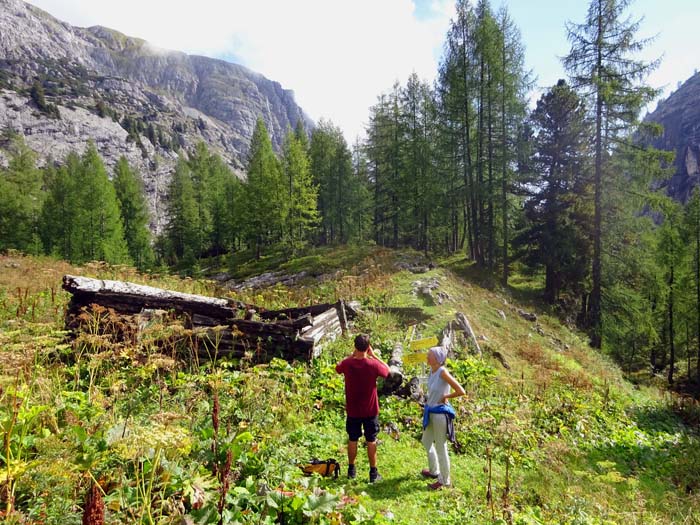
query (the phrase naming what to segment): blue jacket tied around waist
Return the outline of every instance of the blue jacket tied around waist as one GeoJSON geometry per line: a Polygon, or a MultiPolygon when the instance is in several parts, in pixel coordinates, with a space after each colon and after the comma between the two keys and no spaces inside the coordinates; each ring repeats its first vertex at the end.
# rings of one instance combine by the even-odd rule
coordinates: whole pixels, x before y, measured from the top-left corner
{"type": "Polygon", "coordinates": [[[454,420],[456,416],[456,413],[453,407],[448,403],[442,404],[433,406],[425,405],[423,417],[423,429],[427,428],[431,413],[436,414],[445,414],[447,425],[447,432],[450,442],[455,443],[454,420]]]}

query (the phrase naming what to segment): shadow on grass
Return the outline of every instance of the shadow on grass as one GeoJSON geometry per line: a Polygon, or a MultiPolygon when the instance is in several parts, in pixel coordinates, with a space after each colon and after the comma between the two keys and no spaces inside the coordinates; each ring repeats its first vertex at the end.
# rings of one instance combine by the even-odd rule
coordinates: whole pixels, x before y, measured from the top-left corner
{"type": "Polygon", "coordinates": [[[366,308],[367,310],[375,312],[379,314],[389,314],[395,317],[399,323],[408,325],[420,323],[432,319],[432,315],[426,312],[420,307],[393,307],[371,306],[366,308]]]}
{"type": "Polygon", "coordinates": [[[295,274],[305,270],[310,276],[317,276],[340,269],[348,269],[362,262],[366,257],[379,254],[377,249],[350,245],[346,246],[327,246],[306,248],[294,254],[279,246],[268,248],[262,253],[260,258],[256,260],[254,250],[248,249],[224,255],[214,259],[201,261],[201,265],[210,267],[210,274],[223,271],[232,279],[244,279],[270,271],[280,271],[287,274],[295,274]]]}
{"type": "Polygon", "coordinates": [[[427,490],[426,485],[423,480],[419,480],[416,476],[406,475],[396,477],[385,477],[382,481],[372,484],[367,484],[365,491],[374,499],[380,500],[385,499],[400,500],[402,495],[407,495],[414,492],[427,490]]]}
{"type": "MultiPolygon", "coordinates": [[[[517,271],[513,268],[506,289],[509,295],[521,305],[541,309],[548,307],[543,300],[544,282],[543,276],[539,274],[531,274],[517,271]]],[[[504,289],[500,281],[500,275],[492,272],[488,268],[480,267],[476,263],[465,258],[452,258],[445,262],[444,266],[466,281],[491,291],[496,291],[504,289]]]]}
{"type": "Polygon", "coordinates": [[[651,435],[655,435],[663,433],[673,434],[679,432],[683,432],[687,430],[682,420],[670,407],[658,406],[645,407],[643,406],[634,408],[630,415],[635,421],[640,429],[651,435]]]}

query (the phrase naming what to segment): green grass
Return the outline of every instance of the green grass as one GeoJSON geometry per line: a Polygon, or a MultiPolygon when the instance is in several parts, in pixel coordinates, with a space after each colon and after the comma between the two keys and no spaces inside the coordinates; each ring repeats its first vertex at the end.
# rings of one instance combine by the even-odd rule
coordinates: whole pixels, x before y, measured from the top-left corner
{"type": "MultiPolygon", "coordinates": [[[[186,362],[145,341],[129,346],[93,335],[68,344],[62,330],[63,312],[70,296],[59,289],[63,273],[120,279],[189,292],[213,295],[223,294],[212,281],[136,274],[132,269],[94,264],[79,269],[47,258],[0,257],[0,427],[12,456],[0,460],[0,513],[7,508],[6,486],[15,490],[15,511],[4,517],[6,523],[80,524],[83,497],[94,477],[105,491],[106,523],[181,523],[184,513],[196,523],[218,523],[221,480],[216,473],[226,468],[226,453],[231,452],[224,522],[237,523],[570,524],[700,524],[700,446],[695,431],[682,425],[671,396],[652,386],[630,384],[612,361],[587,347],[585,335],[569,330],[538,301],[538,278],[513,276],[508,289],[457,256],[423,275],[396,269],[395,262],[418,256],[376,248],[319,249],[287,262],[281,253],[258,261],[239,261],[237,277],[280,268],[290,273],[305,269],[328,280],[310,279],[291,289],[282,286],[228,295],[270,308],[355,298],[365,306],[422,306],[428,316],[415,327],[414,338],[438,335],[457,312],[465,313],[479,337],[484,356],[474,356],[463,339],[448,367],[466,388],[467,397],[456,400],[459,449],[451,450],[453,488],[434,494],[418,474],[427,462],[421,442],[421,411],[416,403],[393,396],[381,396],[379,468],[385,480],[369,485],[364,447],[358,453],[358,480],[344,478],[347,465],[343,381],[334,371],[334,364],[349,352],[353,333],[366,331],[384,355],[407,336],[410,320],[371,310],[355,322],[354,332],[327,345],[313,364],[276,362],[254,367],[244,361],[211,363],[186,362]],[[340,479],[304,478],[296,465],[313,457],[335,457],[344,467],[340,479]],[[450,297],[440,306],[413,295],[413,281],[437,278],[450,297]],[[519,317],[518,307],[538,312],[537,325],[519,317]],[[506,370],[493,355],[498,350],[511,367],[506,370]],[[492,499],[486,500],[490,472],[492,499]]],[[[408,376],[425,373],[421,364],[404,368],[408,376]]]]}

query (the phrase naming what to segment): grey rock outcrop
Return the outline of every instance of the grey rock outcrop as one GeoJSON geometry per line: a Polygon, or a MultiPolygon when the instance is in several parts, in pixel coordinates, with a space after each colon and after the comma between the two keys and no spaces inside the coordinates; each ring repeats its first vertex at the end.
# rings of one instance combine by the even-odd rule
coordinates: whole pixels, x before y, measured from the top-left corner
{"type": "MultiPolygon", "coordinates": [[[[242,66],[220,60],[154,48],[146,42],[104,27],[79,28],[60,21],[43,11],[20,0],[0,0],[0,130],[10,130],[25,136],[28,145],[39,154],[41,162],[60,162],[70,150],[81,153],[92,139],[110,170],[122,154],[141,172],[153,216],[152,225],[155,231],[162,227],[164,218],[162,208],[168,183],[179,154],[186,155],[200,140],[225,160],[237,176],[244,177],[245,160],[257,117],[263,118],[275,147],[280,149],[287,127],[294,128],[301,119],[308,132],[315,126],[295,102],[293,92],[242,66]],[[46,102],[58,109],[57,114],[41,110],[30,98],[30,89],[38,81],[43,86],[46,102]]],[[[7,162],[0,152],[0,165],[7,162]]]]}
{"type": "Polygon", "coordinates": [[[662,124],[664,129],[663,134],[652,142],[653,147],[676,152],[674,175],[665,183],[668,194],[681,202],[687,202],[694,188],[700,184],[700,73],[696,73],[665,100],[660,102],[654,112],[650,113],[644,120],[662,124]]]}

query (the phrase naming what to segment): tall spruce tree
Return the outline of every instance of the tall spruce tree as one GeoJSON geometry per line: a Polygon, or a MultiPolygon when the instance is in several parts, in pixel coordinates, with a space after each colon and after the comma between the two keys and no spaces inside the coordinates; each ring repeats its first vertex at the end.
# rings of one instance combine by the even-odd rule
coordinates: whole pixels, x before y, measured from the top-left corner
{"type": "Polygon", "coordinates": [[[357,139],[352,150],[352,164],[353,177],[350,188],[353,199],[350,205],[350,220],[352,227],[350,235],[351,240],[360,242],[364,242],[371,239],[372,212],[372,197],[370,191],[369,161],[366,152],[366,144],[357,139]]]}
{"type": "Polygon", "coordinates": [[[435,165],[434,143],[437,125],[433,94],[429,86],[419,80],[417,74],[413,73],[400,93],[400,130],[402,134],[400,148],[402,155],[401,167],[403,171],[402,184],[397,189],[401,204],[399,211],[402,237],[402,242],[427,253],[430,245],[430,229],[438,195],[435,165]]]}
{"type": "Polygon", "coordinates": [[[208,214],[211,219],[211,223],[207,247],[208,252],[213,255],[219,255],[227,252],[232,249],[236,237],[240,232],[241,221],[240,216],[241,211],[237,196],[240,190],[240,181],[218,155],[212,154],[207,164],[209,169],[207,200],[208,214]]]}
{"type": "Polygon", "coordinates": [[[370,125],[368,132],[367,154],[370,161],[370,174],[374,187],[374,219],[375,239],[378,244],[399,247],[401,240],[401,222],[410,206],[404,206],[402,199],[406,194],[407,173],[404,163],[406,160],[405,121],[403,117],[400,99],[400,85],[396,83],[390,93],[380,96],[376,105],[371,108],[370,125]]]}
{"type": "Polygon", "coordinates": [[[582,101],[563,79],[540,98],[531,118],[536,134],[531,176],[522,182],[529,195],[525,204],[526,216],[530,225],[519,237],[518,242],[533,245],[534,249],[530,251],[529,263],[533,265],[542,264],[545,268],[545,297],[549,303],[557,302],[561,291],[573,292],[578,299],[583,293],[590,265],[590,218],[586,213],[590,199],[590,182],[588,162],[590,126],[586,119],[586,109],[582,101]]]}
{"type": "Polygon", "coordinates": [[[583,96],[588,99],[595,125],[594,136],[594,206],[592,284],[589,309],[589,322],[591,329],[591,344],[600,348],[602,341],[602,230],[603,226],[602,197],[605,190],[608,160],[614,149],[619,138],[630,131],[638,116],[640,109],[655,96],[655,91],[642,83],[647,74],[656,66],[656,62],[647,63],[634,58],[634,54],[644,48],[648,41],[635,39],[640,24],[622,16],[632,0],[591,0],[585,21],[581,24],[567,23],[567,30],[571,48],[563,63],[571,77],[573,87],[580,90],[583,96]]]}
{"type": "Polygon", "coordinates": [[[215,201],[217,195],[221,194],[222,189],[219,181],[212,180],[212,157],[205,143],[199,142],[189,156],[188,164],[192,180],[193,193],[198,217],[196,223],[197,227],[195,244],[191,246],[194,254],[199,257],[210,252],[213,225],[212,208],[211,204],[215,201]]]}
{"type": "Polygon", "coordinates": [[[147,269],[154,263],[153,251],[151,245],[151,235],[148,227],[149,215],[142,182],[134,170],[130,167],[126,158],[121,157],[114,168],[113,182],[119,203],[120,213],[124,230],[124,235],[132,261],[140,269],[147,269]]]}

